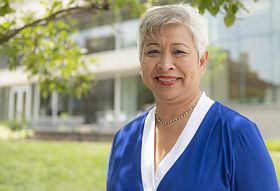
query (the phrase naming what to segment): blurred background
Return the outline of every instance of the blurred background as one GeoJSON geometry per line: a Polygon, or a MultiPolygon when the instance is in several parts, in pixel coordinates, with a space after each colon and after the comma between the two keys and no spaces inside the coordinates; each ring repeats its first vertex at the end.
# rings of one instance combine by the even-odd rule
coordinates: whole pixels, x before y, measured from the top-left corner
{"type": "MultiPolygon", "coordinates": [[[[10,52],[3,48],[0,57],[0,120],[2,129],[0,137],[6,140],[24,138],[39,140],[54,140],[107,142],[95,150],[105,150],[101,164],[102,168],[97,173],[101,173],[102,177],[98,181],[101,186],[95,190],[104,190],[106,159],[114,133],[127,122],[152,106],[154,101],[152,93],[144,86],[140,76],[139,69],[138,51],[136,44],[139,15],[131,14],[131,9],[122,5],[118,11],[82,11],[68,16],[77,21],[75,27],[76,31],[67,31],[68,38],[80,48],[81,57],[90,61],[87,65],[87,71],[91,77],[89,81],[88,92],[79,96],[74,93],[63,93],[56,84],[60,83],[55,81],[54,86],[59,89],[50,88],[52,84],[42,85],[39,74],[30,77],[29,65],[21,64],[25,55],[35,55],[26,52],[21,53],[25,46],[19,48],[18,52],[13,52],[13,56],[18,53],[16,66],[11,64],[10,52]],[[14,135],[14,132],[24,129],[24,133],[14,135]]],[[[256,122],[265,140],[276,140],[280,138],[280,59],[279,55],[280,47],[280,16],[280,0],[260,0],[256,2],[247,0],[243,4],[249,12],[242,10],[236,14],[236,19],[232,26],[227,27],[224,22],[224,14],[218,14],[214,17],[208,11],[204,14],[208,21],[210,45],[210,56],[206,76],[204,76],[202,88],[211,98],[235,109],[247,117],[256,122]]],[[[37,1],[16,1],[13,5],[16,11],[31,9],[38,13],[49,4],[42,5],[37,1]]],[[[6,187],[1,190],[49,190],[40,184],[32,188],[24,187],[6,187]]],[[[87,188],[79,189],[80,182],[78,186],[55,188],[49,185],[50,190],[87,190],[87,188]]],[[[12,153],[7,144],[12,142],[0,143],[0,153],[12,153]]],[[[89,150],[95,146],[84,143],[78,147],[89,150]]],[[[14,37],[22,40],[25,35],[31,35],[32,31],[14,37]]],[[[41,70],[40,59],[33,64],[33,69],[37,67],[41,70]]],[[[90,157],[96,157],[101,156],[96,153],[83,157],[90,161],[90,157]]],[[[45,32],[41,29],[34,29],[35,36],[45,32]]],[[[167,4],[175,1],[157,1],[157,4],[167,4]]],[[[60,144],[56,142],[51,147],[55,150],[60,144]]],[[[54,50],[48,54],[59,52],[59,48],[54,50]]],[[[15,148],[27,148],[16,144],[15,148]]],[[[92,164],[89,168],[98,168],[92,164]]],[[[45,146],[38,146],[38,151],[45,146]]],[[[62,20],[67,23],[67,19],[63,17],[62,20]]],[[[53,13],[57,10],[54,5],[53,13]]],[[[83,86],[82,82],[77,86],[83,86]]],[[[30,144],[29,141],[22,144],[30,144]]],[[[64,153],[60,157],[68,155],[64,153]]],[[[75,163],[79,163],[79,157],[75,163]]],[[[3,183],[0,177],[0,185],[3,183]]],[[[37,41],[32,39],[33,44],[37,41]]],[[[2,157],[3,161],[8,159],[2,157]]],[[[31,63],[32,59],[26,62],[31,63]]],[[[59,152],[63,153],[63,148],[59,152]]],[[[92,186],[89,182],[88,187],[92,186]]],[[[76,167],[80,169],[85,167],[76,167]]]]}
{"type": "MultiPolygon", "coordinates": [[[[139,17],[131,15],[128,9],[124,9],[116,15],[113,11],[104,12],[93,18],[91,11],[73,15],[77,22],[77,32],[69,35],[84,51],[84,57],[94,57],[97,61],[88,66],[94,75],[90,85],[90,92],[77,100],[74,95],[62,95],[54,91],[45,96],[40,93],[36,80],[30,80],[22,68],[10,71],[7,64],[9,59],[6,55],[1,55],[0,66],[0,121],[24,121],[28,123],[28,127],[36,131],[45,130],[52,130],[84,127],[85,129],[116,130],[129,120],[153,104],[153,97],[149,90],[143,85],[139,72],[138,52],[136,45],[136,36],[139,17]]],[[[218,101],[231,106],[257,123],[265,138],[280,138],[280,123],[276,122],[280,115],[280,59],[278,55],[280,48],[280,25],[277,19],[280,15],[280,2],[273,0],[263,0],[256,3],[252,1],[246,1],[245,5],[249,12],[242,11],[238,14],[236,22],[229,29],[225,26],[222,14],[215,17],[205,13],[209,26],[210,47],[219,47],[224,57],[219,66],[211,63],[211,51],[208,67],[208,74],[213,70],[217,70],[204,81],[202,89],[206,91],[209,96],[218,101]]],[[[161,1],[157,4],[164,4],[169,2],[161,1]]],[[[18,10],[24,5],[18,5],[18,10]]],[[[34,2],[28,2],[33,6],[34,2]]]]}

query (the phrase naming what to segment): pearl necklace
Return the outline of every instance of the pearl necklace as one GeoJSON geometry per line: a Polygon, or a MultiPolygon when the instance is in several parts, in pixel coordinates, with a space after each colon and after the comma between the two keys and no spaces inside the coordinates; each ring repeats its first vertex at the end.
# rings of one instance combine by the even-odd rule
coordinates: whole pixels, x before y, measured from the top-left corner
{"type": "Polygon", "coordinates": [[[175,122],[181,119],[185,116],[189,114],[193,111],[197,104],[201,96],[201,93],[200,95],[196,101],[187,111],[183,113],[178,117],[172,120],[168,121],[165,122],[160,119],[157,112],[157,109],[155,109],[155,117],[158,122],[162,125],[167,125],[175,122]]]}

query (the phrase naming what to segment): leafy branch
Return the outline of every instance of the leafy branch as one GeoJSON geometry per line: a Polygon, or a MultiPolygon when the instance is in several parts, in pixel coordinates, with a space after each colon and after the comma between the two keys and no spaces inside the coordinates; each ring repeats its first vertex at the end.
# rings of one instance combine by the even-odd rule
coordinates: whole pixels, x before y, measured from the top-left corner
{"type": "MultiPolygon", "coordinates": [[[[207,10],[211,15],[215,16],[219,13],[225,14],[224,15],[224,22],[227,27],[229,27],[233,25],[236,19],[236,16],[239,11],[242,10],[249,12],[249,11],[240,0],[194,0],[193,3],[196,7],[197,6],[200,12],[203,13],[207,10]]],[[[251,0],[255,2],[258,0],[251,0]]]]}
{"type": "Polygon", "coordinates": [[[109,10],[109,3],[99,4],[94,3],[84,7],[79,6],[67,8],[67,9],[60,10],[52,14],[45,18],[39,19],[27,24],[26,24],[22,27],[8,31],[8,34],[4,35],[1,37],[0,38],[0,45],[6,42],[10,39],[12,38],[26,28],[37,26],[43,26],[47,25],[48,22],[55,20],[62,19],[69,15],[73,15],[85,12],[91,12],[94,10],[105,10],[103,11],[109,10]]]}
{"type": "MultiPolygon", "coordinates": [[[[85,93],[89,91],[93,75],[88,68],[89,64],[95,63],[97,59],[90,59],[84,56],[82,49],[69,36],[74,33],[77,27],[73,18],[74,15],[78,15],[87,12],[94,16],[105,11],[120,11],[125,8],[130,10],[131,15],[138,16],[146,10],[146,5],[152,5],[160,0],[70,0],[65,5],[65,1],[59,0],[45,0],[44,8],[46,12],[42,18],[37,18],[34,11],[24,12],[19,16],[14,15],[15,11],[10,5],[12,0],[0,0],[0,56],[4,56],[8,59],[8,63],[3,63],[4,59],[0,60],[0,64],[8,64],[10,69],[15,69],[19,66],[23,67],[30,78],[34,77],[38,80],[42,94],[46,96],[51,92],[55,90],[63,94],[71,94],[80,97],[85,93]]],[[[189,0],[199,8],[200,12],[209,11],[214,17],[219,12],[225,12],[224,21],[226,26],[230,26],[236,21],[236,15],[240,9],[247,10],[240,0],[189,0]]]]}

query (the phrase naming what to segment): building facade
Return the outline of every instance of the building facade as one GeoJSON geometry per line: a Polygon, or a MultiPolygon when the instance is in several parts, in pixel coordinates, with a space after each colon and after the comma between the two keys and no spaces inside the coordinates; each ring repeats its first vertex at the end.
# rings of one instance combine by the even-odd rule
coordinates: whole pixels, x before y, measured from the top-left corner
{"type": "MultiPolygon", "coordinates": [[[[80,31],[71,37],[77,41],[81,47],[86,49],[88,57],[95,56],[99,64],[92,64],[91,69],[95,74],[91,92],[80,100],[78,100],[71,96],[63,97],[54,92],[45,99],[41,96],[35,80],[30,82],[22,70],[10,71],[5,67],[4,60],[0,65],[0,103],[0,120],[26,120],[36,128],[57,126],[62,124],[66,126],[76,126],[82,124],[93,124],[101,128],[119,128],[130,119],[151,106],[154,100],[152,94],[142,83],[139,71],[138,51],[136,45],[136,35],[139,22],[138,18],[130,18],[126,13],[113,17],[109,11],[102,17],[90,20],[85,15],[81,15],[78,19],[80,23],[80,31]],[[115,18],[115,21],[109,20],[103,18],[115,18]]],[[[280,16],[280,1],[274,0],[263,0],[256,3],[245,1],[245,6],[249,9],[249,14],[245,12],[239,14],[236,22],[231,28],[226,28],[221,16],[216,17],[206,16],[209,22],[209,28],[210,46],[218,46],[226,52],[228,56],[223,65],[223,70],[203,83],[203,88],[212,98],[233,106],[251,116],[255,116],[254,110],[248,112],[248,106],[257,106],[260,110],[265,111],[271,108],[280,114],[280,58],[277,54],[280,50],[280,25],[277,20],[280,16]]],[[[211,70],[210,63],[207,70],[211,70]]]]}

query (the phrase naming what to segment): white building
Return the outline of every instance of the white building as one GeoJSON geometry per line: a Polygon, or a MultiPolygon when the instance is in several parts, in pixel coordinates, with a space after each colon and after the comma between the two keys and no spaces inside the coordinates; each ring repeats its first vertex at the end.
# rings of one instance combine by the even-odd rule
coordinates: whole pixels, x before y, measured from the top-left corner
{"type": "MultiPolygon", "coordinates": [[[[142,82],[140,77],[138,55],[136,44],[136,33],[139,20],[123,14],[112,24],[109,11],[103,18],[94,22],[81,14],[80,19],[81,30],[72,37],[78,42],[80,46],[87,49],[89,53],[84,56],[94,56],[98,58],[98,65],[92,65],[91,69],[95,73],[92,91],[87,97],[77,100],[70,96],[62,98],[54,92],[47,100],[43,100],[37,88],[36,81],[30,82],[21,70],[10,71],[4,67],[5,63],[0,60],[0,120],[19,120],[23,118],[35,125],[34,127],[51,126],[61,123],[72,126],[76,124],[96,124],[103,128],[118,128],[129,119],[150,106],[153,102],[152,95],[142,82]]],[[[229,57],[225,65],[224,72],[220,73],[218,77],[208,82],[205,89],[212,97],[226,104],[230,104],[238,110],[244,113],[258,123],[265,136],[270,137],[280,137],[280,124],[272,124],[280,115],[280,59],[277,55],[280,50],[280,25],[277,20],[280,16],[280,1],[274,0],[265,0],[255,3],[246,1],[246,7],[250,10],[250,14],[242,14],[238,16],[245,19],[239,20],[229,29],[224,26],[222,18],[214,18],[209,16],[209,33],[211,45],[218,45],[229,53],[229,57]],[[273,132],[267,130],[273,127],[273,132]]]]}

